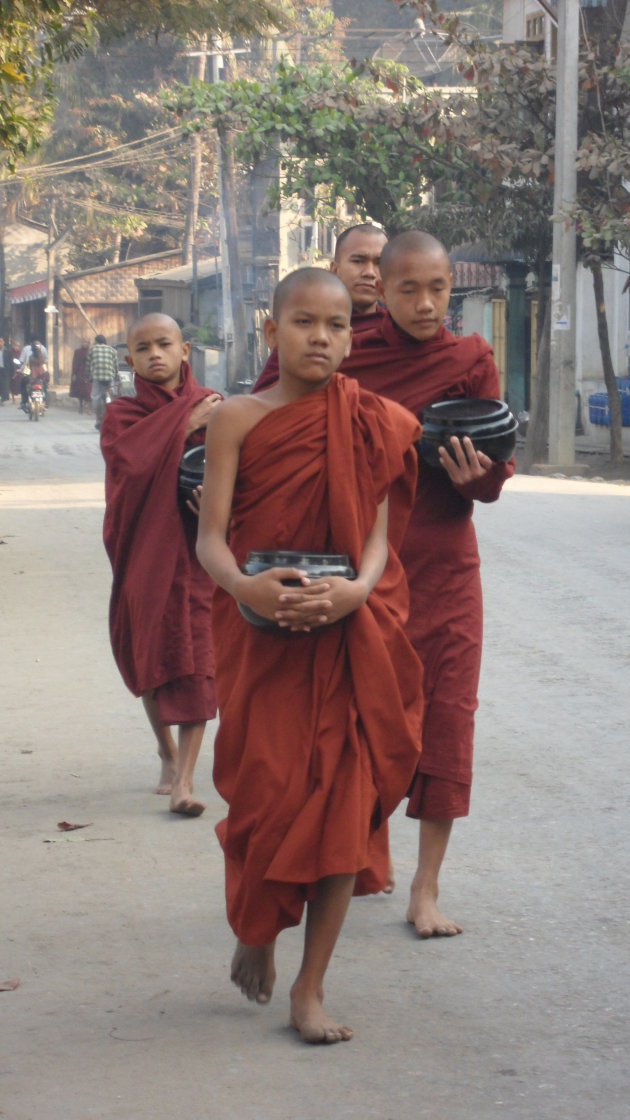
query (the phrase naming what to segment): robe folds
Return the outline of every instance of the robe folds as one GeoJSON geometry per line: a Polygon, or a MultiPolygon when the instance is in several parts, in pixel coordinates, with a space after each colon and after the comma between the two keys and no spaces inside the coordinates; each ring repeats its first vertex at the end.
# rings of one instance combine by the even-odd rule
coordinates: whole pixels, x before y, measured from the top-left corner
{"type": "Polygon", "coordinates": [[[408,602],[407,582],[394,550],[400,543],[413,499],[417,468],[413,442],[420,430],[408,412],[361,390],[356,382],[336,374],[327,387],[267,413],[248,434],[241,449],[228,542],[240,566],[250,550],[284,549],[347,554],[355,570],[359,569],[363,545],[374,523],[378,504],[389,495],[391,547],[386,571],[364,605],[340,622],[305,633],[256,629],[243,619],[233,598],[217,587],[213,605],[213,628],[218,657],[216,679],[220,724],[215,743],[214,781],[230,809],[216,829],[225,855],[227,917],[239,940],[250,945],[270,943],[283,928],[298,924],[315,883],[332,874],[359,873],[355,893],[378,891],[385,884],[387,869],[386,819],[405,795],[419,759],[422,712],[421,666],[404,633],[408,602]]]}
{"type": "Polygon", "coordinates": [[[187,362],[183,362],[180,385],[171,391],[135,376],[136,396],[119,398],[107,406],[101,430],[101,444],[106,466],[104,544],[114,572],[109,617],[113,654],[126,686],[137,696],[154,691],[160,720],[163,724],[199,722],[215,717],[214,664],[210,616],[214,585],[199,563],[195,551],[197,518],[180,504],[177,490],[179,461],[185,449],[203,441],[203,431],[186,440],[185,431],[191,409],[210,392],[197,384],[187,362]]]}
{"type": "MultiPolygon", "coordinates": [[[[422,802],[423,778],[434,776],[453,784],[453,816],[466,815],[472,778],[473,737],[482,642],[482,601],[479,554],[472,518],[474,499],[489,503],[498,499],[503,483],[514,473],[514,461],[494,464],[482,479],[458,488],[452,484],[444,470],[431,468],[420,458],[416,499],[400,555],[410,588],[410,609],[407,633],[424,666],[425,709],[422,752],[417,779],[410,792],[408,814],[436,819],[430,805],[422,802]]],[[[490,347],[480,336],[456,337],[442,327],[431,340],[420,342],[405,334],[387,314],[378,328],[359,337],[342,371],[357,378],[361,386],[397,401],[418,417],[424,407],[439,400],[469,397],[498,399],[500,394],[498,375],[490,347]]]]}

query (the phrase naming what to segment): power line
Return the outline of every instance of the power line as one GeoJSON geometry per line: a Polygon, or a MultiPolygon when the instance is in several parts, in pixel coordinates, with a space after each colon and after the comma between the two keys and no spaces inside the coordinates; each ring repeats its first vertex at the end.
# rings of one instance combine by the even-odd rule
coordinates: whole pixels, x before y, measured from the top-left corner
{"type": "Polygon", "coordinates": [[[76,156],[66,160],[31,166],[23,172],[15,175],[12,181],[69,174],[81,171],[113,165],[124,155],[124,162],[129,162],[128,157],[137,152],[144,153],[149,146],[157,150],[162,146],[181,139],[183,132],[181,125],[137,139],[81,156],[76,156]]]}

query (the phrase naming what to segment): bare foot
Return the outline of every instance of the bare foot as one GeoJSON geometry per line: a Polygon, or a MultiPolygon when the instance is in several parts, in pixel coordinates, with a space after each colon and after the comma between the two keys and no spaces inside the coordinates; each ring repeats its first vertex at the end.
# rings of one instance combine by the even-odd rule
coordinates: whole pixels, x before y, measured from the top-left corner
{"type": "Polygon", "coordinates": [[[233,982],[249,1000],[264,1004],[270,1002],[276,977],[274,962],[275,942],[264,946],[248,946],[238,941],[232,960],[230,977],[233,982]]]}
{"type": "Polygon", "coordinates": [[[393,893],[395,888],[395,874],[391,854],[388,857],[388,865],[386,883],[382,893],[388,894],[388,895],[393,893]]]}
{"type": "Polygon", "coordinates": [[[192,817],[199,817],[204,811],[207,805],[193,795],[192,785],[183,783],[173,784],[171,796],[170,811],[179,814],[192,817]]]}
{"type": "Polygon", "coordinates": [[[407,913],[407,921],[414,926],[419,936],[424,939],[436,936],[450,937],[462,933],[462,927],[443,915],[437,905],[437,897],[429,890],[416,889],[412,886],[409,905],[407,913]]]}
{"type": "Polygon", "coordinates": [[[163,758],[161,761],[161,772],[159,776],[159,781],[156,787],[156,793],[166,794],[173,793],[173,784],[175,780],[175,772],[177,768],[177,759],[171,759],[163,758]]]}
{"type": "Polygon", "coordinates": [[[313,1044],[330,1044],[342,1041],[349,1041],[353,1036],[353,1030],[349,1027],[335,1022],[324,1012],[322,998],[314,992],[302,992],[294,986],[291,993],[291,1007],[290,1026],[298,1031],[303,1041],[313,1044]]]}
{"type": "Polygon", "coordinates": [[[171,795],[172,789],[175,778],[177,765],[177,753],[168,756],[164,756],[161,751],[158,751],[161,762],[161,772],[159,781],[155,791],[158,795],[171,795]]]}

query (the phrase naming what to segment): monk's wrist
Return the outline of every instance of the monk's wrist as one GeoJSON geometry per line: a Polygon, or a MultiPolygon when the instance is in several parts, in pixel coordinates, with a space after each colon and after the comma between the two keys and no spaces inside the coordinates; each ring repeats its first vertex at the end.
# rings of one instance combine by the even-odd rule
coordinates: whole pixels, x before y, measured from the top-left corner
{"type": "Polygon", "coordinates": [[[372,589],[372,586],[365,577],[359,575],[353,583],[353,589],[357,597],[357,607],[365,604],[372,589]]]}

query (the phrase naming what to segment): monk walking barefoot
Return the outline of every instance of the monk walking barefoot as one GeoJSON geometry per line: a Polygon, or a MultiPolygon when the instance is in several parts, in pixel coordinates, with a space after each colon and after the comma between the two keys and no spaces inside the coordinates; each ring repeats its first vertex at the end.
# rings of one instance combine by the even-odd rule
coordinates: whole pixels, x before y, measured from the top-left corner
{"type": "Polygon", "coordinates": [[[332,1043],[351,1040],[353,1033],[351,1028],[333,1021],[323,1010],[323,981],[325,972],[344,921],[355,883],[355,875],[332,876],[317,883],[314,899],[308,904],[303,958],[300,971],[291,991],[291,1008],[290,1025],[299,1032],[302,1039],[309,1043],[332,1043]]]}
{"type": "Polygon", "coordinates": [[[388,857],[387,877],[385,885],[383,889],[383,893],[388,894],[392,894],[395,889],[395,873],[391,853],[388,857]]]}
{"type": "Polygon", "coordinates": [[[200,750],[205,728],[205,722],[181,724],[179,728],[178,745],[177,768],[172,787],[170,808],[171,812],[193,817],[201,816],[206,807],[205,803],[193,796],[193,774],[200,750]]]}
{"type": "Polygon", "coordinates": [[[193,795],[192,777],[207,720],[216,717],[210,615],[213,586],[197,560],[195,549],[197,518],[192,504],[185,508],[178,499],[178,469],[184,449],[199,443],[218,397],[197,385],[187,362],[189,343],[184,343],[177,323],[166,315],[151,314],[134,323],[128,335],[129,362],[134,368],[136,396],[117,399],[107,406],[101,429],[101,446],[106,466],[106,508],[103,539],[114,572],[110,609],[110,634],[114,656],[126,686],[137,696],[142,696],[147,717],[157,740],[161,771],[156,793],[171,796],[170,811],[189,817],[200,816],[206,805],[193,795]],[[178,725],[178,746],[170,730],[178,725]]]}
{"type": "MultiPolygon", "coordinates": [[[[496,502],[506,480],[514,473],[515,462],[493,462],[466,438],[451,438],[451,447],[439,449],[440,467],[435,469],[420,458],[416,499],[400,554],[409,585],[410,603],[406,633],[424,667],[424,713],[421,759],[410,792],[407,815],[420,820],[420,856],[407,914],[421,938],[460,934],[462,927],[442,914],[437,904],[439,875],[454,819],[468,815],[472,777],[473,738],[482,642],[482,597],[477,543],[473,523],[473,502],[496,502]]],[[[456,337],[444,327],[452,286],[451,266],[444,245],[423,231],[411,230],[393,237],[381,250],[379,292],[388,312],[374,331],[360,335],[341,371],[357,378],[361,386],[399,402],[417,417],[428,404],[448,398],[499,398],[502,394],[491,348],[480,336],[456,337]]]]}
{"type": "Polygon", "coordinates": [[[232,964],[232,980],[250,1000],[269,1001],[275,976],[272,947],[282,929],[299,924],[307,906],[303,961],[291,992],[290,1023],[306,1043],[330,1043],[350,1040],[353,1031],[323,1010],[323,981],[353,893],[379,892],[387,883],[387,819],[403,797],[418,763],[422,710],[421,666],[403,632],[406,604],[404,576],[395,552],[410,509],[417,471],[413,443],[419,431],[412,416],[334,373],[350,345],[350,297],[339,277],[319,269],[299,269],[280,282],[264,332],[269,347],[278,346],[279,384],[256,396],[235,396],[219,405],[209,420],[197,552],[217,587],[213,604],[217,695],[221,718],[215,743],[214,781],[229,810],[216,829],[225,857],[227,918],[239,941],[232,964]],[[295,550],[295,562],[246,575],[241,568],[249,552],[262,549],[295,550]],[[338,553],[356,574],[307,577],[303,556],[338,553]],[[391,508],[392,551],[388,550],[388,513],[391,508]]]}
{"type": "Polygon", "coordinates": [[[275,942],[262,946],[247,946],[238,941],[232,960],[230,977],[233,982],[249,1000],[264,1004],[268,1003],[271,999],[276,977],[274,957],[275,949],[275,942]]]}
{"type": "Polygon", "coordinates": [[[161,795],[170,795],[177,770],[178,752],[170,727],[164,725],[160,722],[153,692],[148,692],[142,698],[144,707],[152,729],[156,737],[158,745],[158,755],[161,761],[161,769],[160,778],[155,793],[161,795]]]}
{"type": "Polygon", "coordinates": [[[422,821],[420,828],[419,864],[411,886],[407,921],[415,926],[416,931],[421,938],[425,939],[435,936],[453,936],[462,932],[462,927],[444,916],[437,906],[439,873],[446,850],[452,825],[452,821],[422,821]]]}

